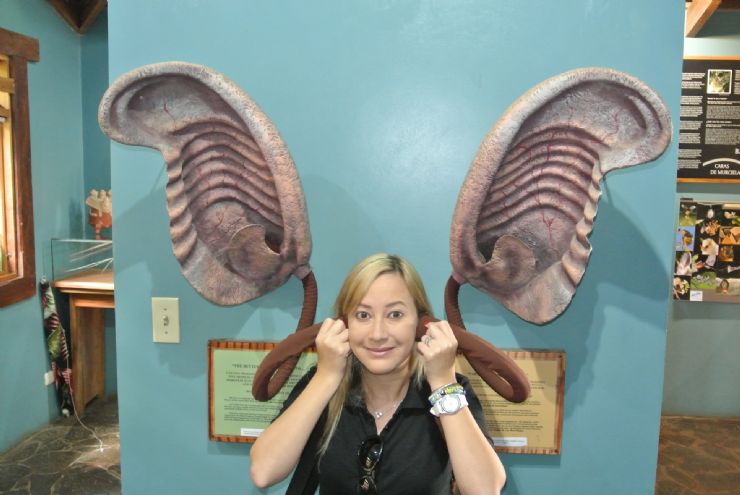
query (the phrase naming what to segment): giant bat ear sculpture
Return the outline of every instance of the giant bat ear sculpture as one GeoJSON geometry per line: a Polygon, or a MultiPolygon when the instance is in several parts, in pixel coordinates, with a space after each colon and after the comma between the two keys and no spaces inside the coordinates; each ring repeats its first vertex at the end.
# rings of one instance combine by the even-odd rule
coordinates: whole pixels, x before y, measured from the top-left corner
{"type": "Polygon", "coordinates": [[[303,194],[294,164],[280,136],[268,118],[245,92],[220,74],[202,66],[178,62],[168,62],[141,67],[122,76],[112,84],[103,97],[99,111],[99,125],[110,138],[123,143],[159,149],[167,163],[168,180],[166,191],[173,251],[187,280],[204,297],[217,304],[234,305],[256,298],[281,285],[294,273],[304,280],[310,271],[308,264],[311,251],[311,241],[303,194]]]}
{"type": "MultiPolygon", "coordinates": [[[[668,109],[659,96],[642,82],[624,73],[602,68],[589,68],[568,72],[541,83],[515,102],[486,136],[472,164],[460,193],[452,224],[450,250],[453,273],[451,293],[456,297],[455,283],[468,282],[497,300],[525,320],[539,324],[546,323],[561,314],[570,302],[586,268],[591,249],[588,241],[601,192],[600,180],[609,171],[654,160],[663,153],[670,141],[672,129],[668,109]]],[[[448,303],[448,317],[452,323],[460,318],[451,316],[448,303]]]]}

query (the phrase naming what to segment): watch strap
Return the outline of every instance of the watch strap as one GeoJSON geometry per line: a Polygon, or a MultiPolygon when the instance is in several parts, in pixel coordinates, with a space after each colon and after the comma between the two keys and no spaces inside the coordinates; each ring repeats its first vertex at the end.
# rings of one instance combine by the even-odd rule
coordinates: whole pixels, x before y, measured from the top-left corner
{"type": "Polygon", "coordinates": [[[463,386],[458,383],[454,382],[446,385],[437,389],[427,398],[432,406],[444,396],[451,394],[465,394],[465,390],[463,386]]]}
{"type": "Polygon", "coordinates": [[[435,416],[438,417],[442,415],[449,415],[457,413],[461,409],[468,406],[468,402],[465,394],[447,394],[438,400],[434,404],[430,409],[430,413],[435,416]]]}

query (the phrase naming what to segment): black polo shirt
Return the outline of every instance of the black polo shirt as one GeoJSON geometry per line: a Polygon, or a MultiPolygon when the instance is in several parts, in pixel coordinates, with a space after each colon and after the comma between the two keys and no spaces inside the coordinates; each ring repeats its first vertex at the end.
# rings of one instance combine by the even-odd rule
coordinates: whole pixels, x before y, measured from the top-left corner
{"type": "MultiPolygon", "coordinates": [[[[428,384],[425,380],[419,389],[411,383],[405,397],[380,435],[383,440],[383,452],[376,474],[376,486],[380,495],[449,495],[452,475],[446,445],[442,436],[440,427],[429,411],[430,406],[427,399],[431,392],[428,384]]],[[[325,454],[317,466],[317,451],[326,418],[325,410],[304,448],[286,495],[310,495],[319,487],[321,495],[349,495],[357,493],[360,474],[357,452],[361,443],[370,436],[376,434],[375,421],[365,406],[360,389],[359,383],[355,383],[343,410],[335,433],[325,454]]],[[[457,381],[465,387],[470,410],[479,426],[493,446],[492,441],[486,432],[484,415],[480,403],[465,376],[457,374],[457,381]]],[[[303,390],[316,371],[313,367],[298,383],[282,407],[284,411],[303,390]]]]}

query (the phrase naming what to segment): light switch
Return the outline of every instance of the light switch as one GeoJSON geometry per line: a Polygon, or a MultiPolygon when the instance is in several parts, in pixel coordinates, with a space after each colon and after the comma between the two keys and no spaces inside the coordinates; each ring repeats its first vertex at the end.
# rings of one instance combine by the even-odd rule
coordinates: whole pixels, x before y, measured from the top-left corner
{"type": "Polygon", "coordinates": [[[153,341],[161,343],[180,343],[179,317],[179,298],[154,297],[152,300],[152,311],[153,341]]]}

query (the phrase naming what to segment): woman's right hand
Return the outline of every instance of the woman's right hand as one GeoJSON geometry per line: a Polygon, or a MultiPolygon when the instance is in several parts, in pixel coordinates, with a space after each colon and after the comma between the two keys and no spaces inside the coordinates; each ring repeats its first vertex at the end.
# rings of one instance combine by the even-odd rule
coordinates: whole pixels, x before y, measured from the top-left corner
{"type": "Polygon", "coordinates": [[[315,340],[318,356],[317,373],[336,381],[337,387],[342,380],[347,364],[347,358],[350,354],[349,337],[349,331],[342,319],[335,319],[327,318],[322,324],[315,340]]]}
{"type": "Polygon", "coordinates": [[[318,356],[317,370],[304,389],[291,404],[261,434],[252,447],[250,454],[251,460],[250,473],[255,486],[262,488],[270,486],[284,479],[295,469],[312,432],[326,407],[342,381],[350,352],[348,329],[342,320],[326,319],[322,324],[315,339],[318,356]]]}

